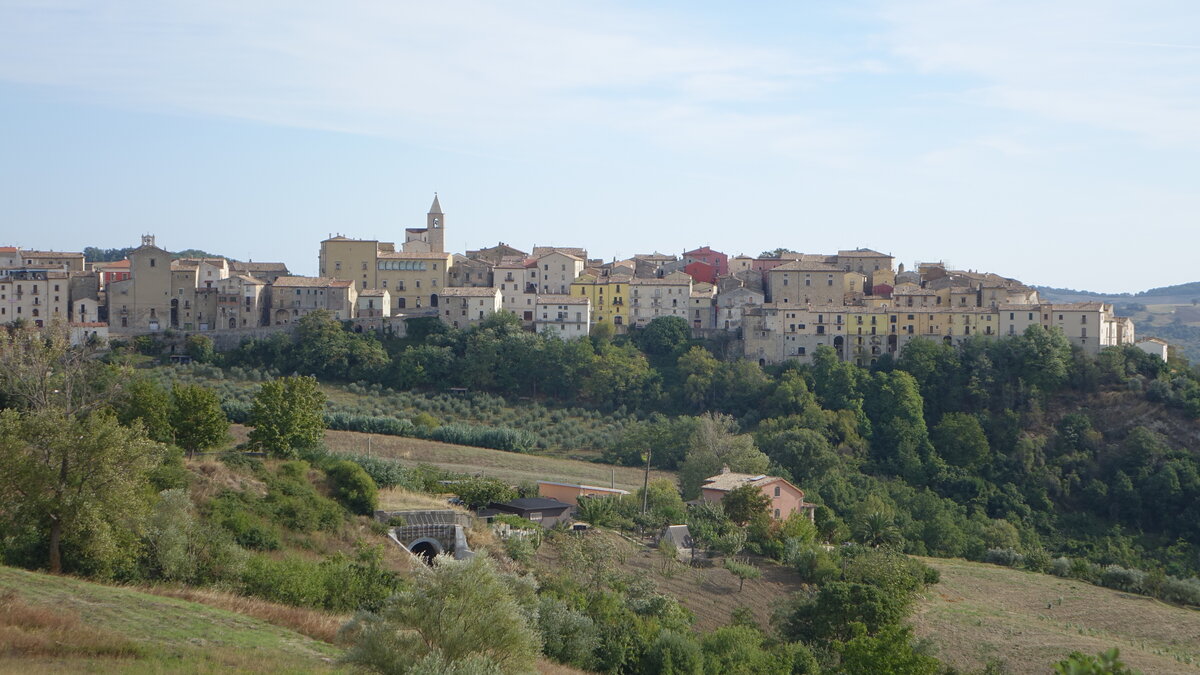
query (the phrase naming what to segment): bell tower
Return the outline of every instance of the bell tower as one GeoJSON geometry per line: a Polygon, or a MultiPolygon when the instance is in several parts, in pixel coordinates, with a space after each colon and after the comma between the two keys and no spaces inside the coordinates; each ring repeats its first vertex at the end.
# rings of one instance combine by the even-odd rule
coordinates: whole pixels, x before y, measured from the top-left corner
{"type": "Polygon", "coordinates": [[[444,236],[444,216],[436,193],[429,212],[427,215],[427,235],[429,246],[431,252],[441,253],[445,253],[444,236]]]}

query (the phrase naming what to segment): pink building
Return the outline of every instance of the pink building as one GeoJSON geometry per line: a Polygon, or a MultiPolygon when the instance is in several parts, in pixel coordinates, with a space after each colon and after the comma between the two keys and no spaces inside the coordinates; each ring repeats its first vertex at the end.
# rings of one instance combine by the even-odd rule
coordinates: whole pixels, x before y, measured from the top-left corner
{"type": "Polygon", "coordinates": [[[598,496],[607,497],[612,496],[629,495],[628,491],[619,489],[577,484],[570,484],[546,481],[538,481],[539,496],[560,501],[574,506],[578,506],[578,498],[585,496],[598,496]]]}
{"type": "Polygon", "coordinates": [[[763,475],[756,475],[730,472],[726,467],[720,474],[706,479],[701,487],[701,498],[710,502],[721,502],[727,493],[736,488],[749,484],[760,488],[765,495],[771,500],[770,513],[775,520],[785,519],[793,513],[804,513],[812,522],[816,505],[804,502],[804,492],[783,478],[763,475]]]}
{"type": "MultiPolygon", "coordinates": [[[[697,262],[712,266],[715,270],[716,276],[725,276],[729,274],[728,254],[713,250],[709,247],[705,246],[694,250],[683,253],[683,261],[686,266],[697,262]]],[[[712,283],[714,281],[707,280],[703,280],[712,283]]]]}

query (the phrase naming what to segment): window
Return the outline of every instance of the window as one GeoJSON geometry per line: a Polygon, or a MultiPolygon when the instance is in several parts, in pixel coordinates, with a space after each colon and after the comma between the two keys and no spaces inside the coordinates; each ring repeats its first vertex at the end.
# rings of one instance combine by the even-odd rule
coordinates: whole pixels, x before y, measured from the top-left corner
{"type": "Polygon", "coordinates": [[[775,486],[774,491],[774,496],[778,498],[781,494],[781,489],[779,486],[775,486]]]}
{"type": "Polygon", "coordinates": [[[151,267],[155,267],[156,265],[156,259],[152,258],[149,260],[150,266],[151,267]]]}

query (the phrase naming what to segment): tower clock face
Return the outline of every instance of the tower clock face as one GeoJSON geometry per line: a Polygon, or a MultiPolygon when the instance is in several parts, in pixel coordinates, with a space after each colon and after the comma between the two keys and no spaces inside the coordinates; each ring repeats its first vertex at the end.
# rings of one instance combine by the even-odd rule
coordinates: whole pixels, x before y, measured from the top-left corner
{"type": "Polygon", "coordinates": [[[433,220],[433,224],[436,228],[439,224],[439,220],[438,218],[434,218],[433,220]]]}

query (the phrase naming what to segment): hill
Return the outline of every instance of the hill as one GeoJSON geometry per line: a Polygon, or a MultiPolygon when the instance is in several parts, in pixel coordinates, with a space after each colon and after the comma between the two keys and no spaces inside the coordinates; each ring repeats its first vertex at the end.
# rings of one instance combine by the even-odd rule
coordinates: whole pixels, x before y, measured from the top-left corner
{"type": "Polygon", "coordinates": [[[1109,294],[1084,290],[1079,290],[1039,286],[1034,286],[1043,297],[1055,302],[1100,301],[1113,303],[1132,302],[1153,302],[1157,304],[1191,304],[1192,300],[1200,297],[1200,281],[1165,287],[1158,287],[1135,293],[1123,293],[1109,294]]]}
{"type": "Polygon", "coordinates": [[[0,671],[28,673],[53,672],[208,672],[261,673],[290,672],[302,673],[337,672],[334,662],[342,651],[337,647],[245,615],[184,600],[154,595],[132,589],[106,586],[69,577],[58,577],[0,566],[0,652],[5,654],[0,671]]]}
{"type": "Polygon", "coordinates": [[[922,558],[941,573],[941,582],[931,587],[912,618],[918,635],[930,640],[939,647],[939,657],[950,666],[977,670],[990,660],[1003,663],[1009,673],[1043,672],[1049,664],[1076,650],[1092,654],[1115,646],[1120,648],[1122,661],[1145,673],[1200,673],[1200,612],[1168,605],[1153,599],[1047,575],[961,560],[922,558]]]}
{"type": "MultiPolygon", "coordinates": [[[[427,464],[449,471],[467,474],[481,474],[515,484],[528,481],[545,480],[607,486],[611,484],[618,488],[633,491],[641,487],[644,475],[642,470],[570,459],[510,452],[403,437],[375,435],[355,432],[326,430],[324,443],[331,451],[367,455],[368,447],[373,455],[394,459],[407,466],[427,464]]],[[[245,442],[249,430],[241,425],[233,425],[231,430],[237,442],[245,442]]],[[[674,478],[672,473],[656,470],[651,472],[651,478],[674,478]]]]}

